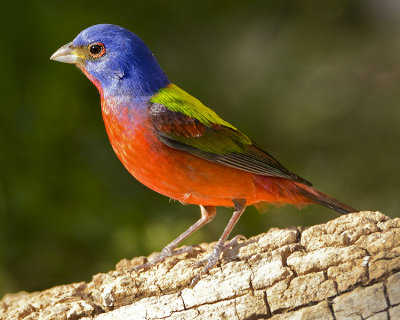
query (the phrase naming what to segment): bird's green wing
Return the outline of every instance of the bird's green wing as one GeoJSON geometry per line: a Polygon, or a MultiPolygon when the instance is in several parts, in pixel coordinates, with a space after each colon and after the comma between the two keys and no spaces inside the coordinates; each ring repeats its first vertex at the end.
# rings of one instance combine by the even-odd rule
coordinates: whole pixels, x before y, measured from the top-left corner
{"type": "Polygon", "coordinates": [[[173,148],[187,152],[210,161],[256,174],[290,179],[311,185],[310,183],[284,168],[279,162],[253,142],[250,138],[222,119],[212,110],[205,106],[201,102],[172,83],[151,98],[148,111],[153,127],[161,142],[173,148]]]}

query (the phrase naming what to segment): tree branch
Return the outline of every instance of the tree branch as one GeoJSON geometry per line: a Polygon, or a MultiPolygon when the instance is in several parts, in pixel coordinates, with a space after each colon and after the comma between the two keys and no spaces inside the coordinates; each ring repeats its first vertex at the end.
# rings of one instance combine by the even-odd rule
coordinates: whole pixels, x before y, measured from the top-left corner
{"type": "Polygon", "coordinates": [[[265,233],[241,242],[225,253],[219,266],[213,268],[193,289],[189,288],[191,279],[201,270],[192,266],[193,263],[209,254],[214,244],[201,244],[203,251],[169,258],[151,270],[139,272],[131,272],[133,266],[146,262],[144,257],[119,261],[115,270],[105,274],[96,274],[90,283],[83,282],[55,287],[42,292],[9,294],[0,301],[0,319],[92,319],[98,320],[125,319],[274,319],[399,319],[400,309],[400,218],[392,219],[378,212],[361,212],[342,216],[325,224],[313,226],[307,229],[272,229],[265,233]]]}

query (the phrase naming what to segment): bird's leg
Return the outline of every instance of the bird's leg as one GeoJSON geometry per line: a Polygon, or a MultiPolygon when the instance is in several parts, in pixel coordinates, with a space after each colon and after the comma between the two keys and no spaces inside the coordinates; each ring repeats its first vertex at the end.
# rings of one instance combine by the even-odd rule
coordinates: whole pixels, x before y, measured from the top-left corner
{"type": "MultiPolygon", "coordinates": [[[[207,273],[218,261],[221,253],[225,248],[229,248],[232,244],[232,240],[225,246],[226,239],[227,239],[233,228],[241,216],[244,211],[246,207],[246,199],[233,199],[234,206],[235,210],[224,231],[217,243],[213,249],[213,251],[209,257],[196,263],[195,265],[206,265],[195,278],[191,281],[191,288],[201,279],[202,275],[207,273]]],[[[237,242],[236,236],[233,240],[233,242],[237,242]]]]}
{"type": "Polygon", "coordinates": [[[201,213],[201,218],[173,241],[169,243],[155,259],[142,265],[136,266],[133,270],[145,269],[149,268],[164,260],[165,258],[176,255],[193,250],[192,246],[187,247],[177,250],[174,249],[185,239],[208,223],[215,217],[216,213],[216,206],[204,206],[200,205],[201,213]]]}

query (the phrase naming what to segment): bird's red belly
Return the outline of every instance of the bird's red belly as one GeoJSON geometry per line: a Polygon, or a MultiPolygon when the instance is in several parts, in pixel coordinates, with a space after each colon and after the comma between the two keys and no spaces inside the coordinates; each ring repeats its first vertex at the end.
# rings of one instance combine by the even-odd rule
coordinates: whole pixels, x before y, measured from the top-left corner
{"type": "Polygon", "coordinates": [[[258,201],[257,187],[254,181],[254,175],[240,170],[216,164],[185,152],[168,147],[160,142],[146,121],[134,121],[135,125],[128,117],[124,116],[117,118],[103,113],[106,129],[113,148],[119,159],[130,173],[139,181],[151,189],[171,198],[185,203],[220,206],[233,206],[232,199],[246,198],[248,205],[258,201]]]}

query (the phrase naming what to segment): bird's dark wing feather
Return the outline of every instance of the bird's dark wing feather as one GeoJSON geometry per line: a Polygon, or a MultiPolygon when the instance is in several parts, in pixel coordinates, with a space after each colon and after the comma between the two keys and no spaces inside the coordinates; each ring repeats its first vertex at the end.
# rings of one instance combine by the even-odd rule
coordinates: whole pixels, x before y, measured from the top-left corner
{"type": "Polygon", "coordinates": [[[187,152],[207,160],[227,166],[253,173],[261,175],[284,178],[300,182],[311,186],[311,183],[284,168],[278,161],[252,141],[245,135],[233,127],[228,127],[224,125],[213,123],[209,123],[205,124],[196,119],[178,111],[172,111],[163,105],[152,102],[149,106],[149,115],[153,128],[161,142],[170,147],[187,152]]]}

